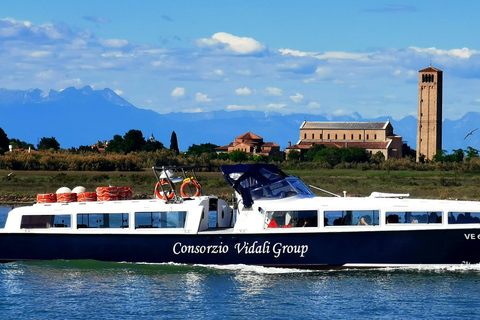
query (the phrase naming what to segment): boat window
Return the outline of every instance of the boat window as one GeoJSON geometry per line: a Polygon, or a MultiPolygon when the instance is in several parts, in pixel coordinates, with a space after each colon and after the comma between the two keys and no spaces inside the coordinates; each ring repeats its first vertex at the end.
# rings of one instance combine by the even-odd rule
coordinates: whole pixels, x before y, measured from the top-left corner
{"type": "Polygon", "coordinates": [[[480,223],[480,212],[449,212],[448,215],[448,224],[465,224],[476,223],[480,223]]]}
{"type": "Polygon", "coordinates": [[[92,213],[88,214],[77,214],[77,228],[128,228],[129,224],[129,217],[128,213],[112,213],[108,214],[102,213],[92,213]]]}
{"type": "Polygon", "coordinates": [[[325,226],[334,226],[357,225],[371,225],[371,226],[379,224],[379,210],[346,210],[342,211],[324,211],[324,222],[325,226]]]}
{"type": "Polygon", "coordinates": [[[414,223],[423,223],[425,224],[442,223],[442,212],[424,212],[426,211],[418,212],[403,211],[401,212],[386,212],[386,224],[397,223],[401,223],[405,224],[414,223]]]}
{"type": "Polygon", "coordinates": [[[71,228],[71,217],[69,214],[57,215],[26,215],[22,216],[21,225],[21,229],[30,229],[37,228],[41,229],[52,228],[71,228]]]}
{"type": "Polygon", "coordinates": [[[304,211],[267,211],[266,215],[265,224],[265,228],[280,228],[313,227],[317,227],[318,225],[317,211],[313,210],[306,210],[304,211]]]}
{"type": "Polygon", "coordinates": [[[135,229],[144,228],[184,228],[185,224],[186,217],[187,211],[173,211],[169,212],[135,212],[135,229]]]}

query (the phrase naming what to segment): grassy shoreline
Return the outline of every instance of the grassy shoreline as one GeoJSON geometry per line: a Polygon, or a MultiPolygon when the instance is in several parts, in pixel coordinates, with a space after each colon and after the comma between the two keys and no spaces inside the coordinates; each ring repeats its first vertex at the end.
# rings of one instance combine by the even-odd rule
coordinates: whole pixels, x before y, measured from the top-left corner
{"type": "MultiPolygon", "coordinates": [[[[458,171],[396,171],[345,169],[304,169],[300,170],[284,170],[290,174],[300,177],[307,185],[313,185],[341,195],[346,190],[348,196],[368,196],[372,191],[409,193],[414,198],[447,199],[480,200],[480,173],[465,173],[458,171]]],[[[97,187],[110,185],[132,187],[135,199],[152,198],[156,181],[151,170],[147,169],[142,171],[130,172],[109,171],[105,172],[89,171],[16,171],[0,170],[0,204],[7,201],[34,202],[38,193],[53,193],[59,188],[65,186],[72,188],[80,185],[85,187],[89,190],[93,190],[97,187]]],[[[204,194],[215,194],[225,199],[231,199],[232,189],[224,180],[220,172],[199,172],[198,177],[202,186],[204,194]]],[[[312,190],[318,195],[326,195],[319,191],[312,190]]]]}

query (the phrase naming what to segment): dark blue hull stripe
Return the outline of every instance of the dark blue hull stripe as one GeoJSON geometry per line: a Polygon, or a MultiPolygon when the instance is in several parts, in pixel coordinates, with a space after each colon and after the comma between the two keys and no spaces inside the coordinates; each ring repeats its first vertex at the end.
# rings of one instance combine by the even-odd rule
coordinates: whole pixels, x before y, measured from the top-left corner
{"type": "Polygon", "coordinates": [[[0,235],[0,261],[31,260],[47,260],[62,259],[66,260],[87,259],[106,261],[159,263],[172,262],[190,264],[238,264],[291,267],[322,268],[333,268],[347,264],[385,265],[448,265],[480,263],[480,230],[461,229],[457,230],[432,230],[331,233],[285,234],[272,234],[174,235],[140,235],[49,234],[41,234],[29,233],[0,235]]]}

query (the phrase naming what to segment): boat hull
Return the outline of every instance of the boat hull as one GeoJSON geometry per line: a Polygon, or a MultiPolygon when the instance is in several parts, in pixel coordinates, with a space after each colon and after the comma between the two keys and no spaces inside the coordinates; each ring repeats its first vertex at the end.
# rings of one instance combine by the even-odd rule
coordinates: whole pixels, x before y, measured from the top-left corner
{"type": "Polygon", "coordinates": [[[463,229],[345,232],[303,233],[235,234],[230,232],[189,235],[131,234],[97,234],[5,233],[0,235],[0,261],[37,260],[67,260],[86,259],[123,262],[206,264],[237,264],[322,269],[330,269],[344,267],[373,267],[427,265],[452,265],[480,263],[480,229],[463,229]]]}

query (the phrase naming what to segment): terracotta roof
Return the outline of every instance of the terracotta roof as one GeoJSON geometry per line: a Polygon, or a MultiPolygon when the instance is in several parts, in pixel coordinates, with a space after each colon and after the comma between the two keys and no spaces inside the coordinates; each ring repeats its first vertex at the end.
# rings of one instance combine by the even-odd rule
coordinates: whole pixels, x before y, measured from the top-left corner
{"type": "Polygon", "coordinates": [[[440,70],[430,66],[430,67],[424,69],[419,71],[420,72],[444,72],[440,70]]]}
{"type": "Polygon", "coordinates": [[[262,147],[279,147],[279,145],[273,142],[267,142],[263,144],[262,143],[262,147]]]}
{"type": "Polygon", "coordinates": [[[389,121],[385,122],[309,122],[305,121],[299,129],[328,129],[361,130],[384,129],[390,123],[389,121]]]}
{"type": "Polygon", "coordinates": [[[263,139],[263,138],[256,135],[250,132],[248,132],[234,139],[250,139],[254,140],[263,139]]]}
{"type": "Polygon", "coordinates": [[[222,146],[215,148],[215,150],[220,151],[228,151],[228,147],[231,145],[225,145],[227,146],[222,146]]]}
{"type": "Polygon", "coordinates": [[[387,141],[365,142],[358,142],[313,142],[315,143],[309,142],[302,142],[299,144],[285,148],[288,149],[308,149],[315,144],[322,144],[327,147],[348,148],[352,148],[375,149],[386,149],[392,141],[387,141]]]}

